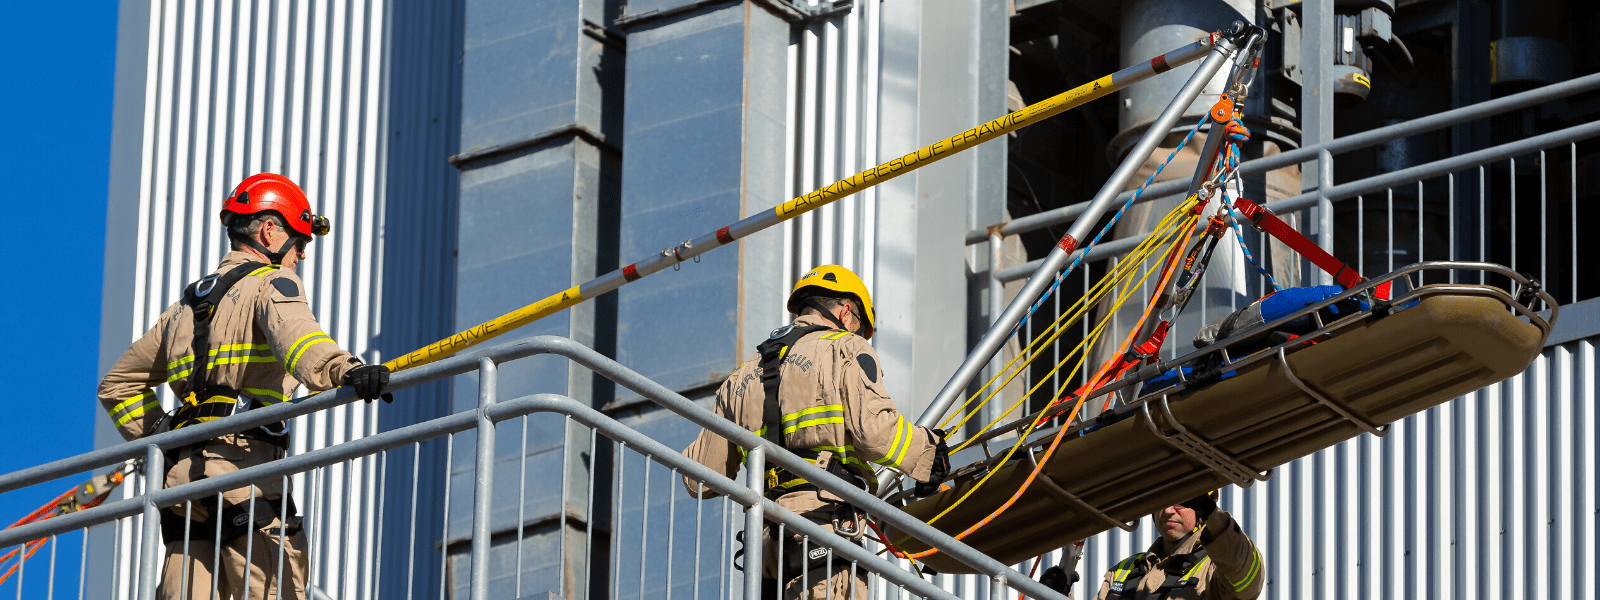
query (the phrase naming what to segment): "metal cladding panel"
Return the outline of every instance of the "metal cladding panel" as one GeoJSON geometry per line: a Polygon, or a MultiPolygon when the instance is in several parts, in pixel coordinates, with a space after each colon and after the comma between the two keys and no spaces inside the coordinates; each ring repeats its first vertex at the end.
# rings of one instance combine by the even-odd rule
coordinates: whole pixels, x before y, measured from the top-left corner
{"type": "MultiPolygon", "coordinates": [[[[520,0],[474,1],[467,12],[464,70],[461,91],[463,98],[461,149],[468,152],[517,141],[577,122],[579,98],[576,91],[580,74],[580,47],[594,42],[583,37],[579,3],[562,0],[541,0],[533,3],[520,0]]],[[[593,129],[598,129],[598,123],[583,123],[593,129]]]]}
{"type": "MultiPolygon", "coordinates": [[[[629,33],[624,122],[627,149],[622,162],[622,182],[620,252],[623,257],[644,256],[740,219],[745,77],[746,5],[732,5],[678,20],[651,22],[629,33]]],[[[713,382],[731,372],[737,359],[738,255],[728,252],[712,252],[674,272],[636,282],[618,291],[617,354],[619,361],[672,389],[680,390],[713,382]]]]}
{"type": "MultiPolygon", "coordinates": [[[[445,160],[459,151],[461,54],[464,1],[397,0],[391,3],[387,57],[387,104],[385,180],[385,258],[383,278],[383,335],[378,342],[385,356],[397,356],[455,333],[454,319],[459,176],[445,160]]],[[[443,490],[447,469],[443,444],[430,443],[385,453],[380,463],[385,482],[381,490],[383,544],[378,544],[378,590],[369,597],[391,598],[439,590],[440,570],[393,568],[415,560],[415,564],[436,565],[442,559],[435,535],[402,538],[400,532],[441,530],[443,490]]],[[[386,431],[443,416],[451,411],[449,382],[435,382],[405,391],[379,411],[379,430],[386,431]]]]}
{"type": "MultiPolygon", "coordinates": [[[[693,6],[702,2],[702,0],[630,0],[626,5],[626,9],[629,14],[639,15],[644,14],[678,10],[693,6]]],[[[736,0],[727,0],[731,2],[736,0]]]]}
{"type": "MultiPolygon", "coordinates": [[[[620,478],[615,490],[616,506],[612,519],[619,543],[611,551],[613,575],[607,591],[614,600],[672,597],[676,598],[715,599],[736,597],[741,572],[733,568],[735,554],[743,545],[730,538],[743,520],[742,507],[722,497],[701,501],[687,494],[683,476],[631,449],[623,449],[617,453],[616,464],[620,478]]],[[[617,416],[619,421],[672,448],[687,448],[701,429],[677,414],[650,404],[617,416]]],[[[689,397],[709,409],[715,401],[708,393],[689,397]]]]}
{"type": "MultiPolygon", "coordinates": [[[[1224,488],[1221,507],[1233,513],[1261,549],[1267,586],[1263,598],[1525,598],[1576,599],[1596,597],[1596,467],[1596,346],[1599,336],[1548,347],[1523,374],[1402,420],[1382,439],[1367,434],[1279,468],[1270,480],[1245,489],[1224,488]]],[[[1089,540],[1075,597],[1091,597],[1101,583],[1098,575],[1129,554],[1145,550],[1156,534],[1146,521],[1138,531],[1104,533],[1089,540]]]]}
{"type": "MultiPolygon", "coordinates": [[[[460,226],[456,299],[456,330],[469,328],[526,304],[529,298],[541,298],[560,291],[588,274],[573,273],[572,258],[583,238],[593,239],[592,228],[582,228],[574,198],[575,179],[585,175],[580,154],[593,149],[579,139],[569,138],[506,157],[475,163],[461,173],[460,226]]],[[[494,453],[501,460],[520,460],[525,453],[534,495],[512,487],[519,479],[501,477],[493,491],[498,508],[490,523],[494,531],[515,530],[519,513],[535,519],[552,516],[556,504],[541,495],[559,481],[560,463],[545,456],[561,448],[560,430],[545,420],[533,421],[525,443],[519,427],[501,426],[494,453]]],[[[443,538],[463,542],[472,532],[473,463],[477,432],[456,434],[447,491],[449,523],[443,538]]],[[[499,389],[503,398],[569,388],[567,360],[543,356],[508,363],[499,369],[499,389]]],[[[569,309],[518,329],[517,336],[572,335],[581,312],[569,309]]],[[[453,412],[474,410],[478,402],[478,379],[474,376],[455,378],[453,412]]],[[[452,563],[471,563],[462,546],[451,546],[452,563]]],[[[450,585],[465,586],[463,579],[450,585]]]]}
{"type": "MultiPolygon", "coordinates": [[[[786,197],[796,197],[877,165],[878,160],[879,73],[882,7],[876,2],[867,2],[839,15],[811,21],[795,27],[789,54],[785,163],[786,197]]],[[[802,274],[819,265],[840,264],[856,272],[873,293],[877,267],[877,188],[872,188],[837,201],[789,222],[782,229],[789,251],[785,257],[783,287],[787,291],[802,274]]]]}
{"type": "MultiPolygon", "coordinates": [[[[950,323],[950,315],[967,313],[967,253],[964,246],[950,242],[960,229],[973,225],[974,207],[1003,195],[1004,182],[997,177],[977,177],[978,166],[992,163],[979,158],[987,149],[961,154],[880,186],[876,203],[875,304],[881,324],[874,342],[883,360],[887,388],[907,412],[918,414],[960,364],[968,346],[966,325],[950,323]]],[[[993,12],[993,2],[955,2],[930,11],[916,2],[882,2],[879,153],[874,163],[888,161],[1002,114],[1004,97],[990,93],[990,86],[1005,81],[1003,69],[984,71],[969,67],[1002,48],[990,34],[994,19],[1006,19],[1004,12],[993,12]]]]}
{"type": "MultiPolygon", "coordinates": [[[[187,283],[210,272],[228,248],[216,214],[234,184],[251,174],[266,171],[288,175],[306,191],[316,211],[331,218],[334,232],[311,245],[299,271],[321,325],[344,347],[371,363],[443,335],[451,299],[426,292],[449,280],[448,253],[415,251],[445,239],[453,229],[452,185],[441,160],[454,149],[455,137],[439,133],[453,124],[452,59],[430,60],[428,47],[456,45],[449,4],[398,3],[393,16],[388,3],[375,1],[285,2],[154,0],[136,25],[125,20],[123,32],[143,35],[143,43],[120,45],[119,65],[136,59],[144,70],[119,89],[118,104],[141,109],[117,113],[116,153],[125,165],[112,171],[111,196],[112,228],[132,226],[130,235],[109,235],[107,252],[126,257],[106,291],[104,342],[103,372],[127,344],[147,330],[187,283]],[[395,80],[386,64],[392,49],[409,68],[395,80]],[[386,249],[408,249],[403,270],[384,258],[386,249]],[[400,28],[409,43],[390,48],[390,25],[400,28]],[[402,99],[388,96],[390,84],[407,91],[402,99]],[[390,218],[406,224],[386,230],[390,218]],[[390,136],[389,115],[397,116],[390,136]],[[388,168],[391,157],[403,168],[388,168]]],[[[297,504],[314,513],[311,585],[334,597],[359,598],[376,596],[374,490],[370,483],[379,459],[366,458],[294,478],[297,504]]],[[[295,420],[292,452],[301,452],[363,437],[378,430],[379,406],[360,403],[295,420]]],[[[112,588],[108,596],[127,597],[134,574],[120,558],[98,570],[112,588]]],[[[137,550],[126,529],[115,535],[117,556],[130,557],[137,550]]],[[[170,410],[176,400],[163,388],[163,405],[170,410]]],[[[406,396],[429,396],[437,400],[440,392],[419,390],[406,396]]],[[[385,427],[417,418],[397,415],[385,427]]],[[[137,484],[122,487],[124,496],[140,489],[137,484]]]]}

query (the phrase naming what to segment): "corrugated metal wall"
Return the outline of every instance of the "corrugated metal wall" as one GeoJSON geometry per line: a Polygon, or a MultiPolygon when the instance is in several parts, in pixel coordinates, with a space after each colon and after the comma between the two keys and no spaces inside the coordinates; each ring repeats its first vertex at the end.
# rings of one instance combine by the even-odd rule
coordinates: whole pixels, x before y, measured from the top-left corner
{"type": "MultiPolygon", "coordinates": [[[[879,52],[882,7],[876,1],[864,1],[849,11],[794,26],[789,52],[789,65],[785,160],[786,197],[796,197],[878,164],[879,52]]],[[[840,263],[856,272],[871,290],[875,289],[877,190],[870,189],[803,215],[783,226],[786,247],[784,289],[813,266],[840,263]]]]}
{"type": "MultiPolygon", "coordinates": [[[[142,139],[138,140],[140,181],[112,182],[112,187],[138,185],[137,240],[123,251],[134,253],[133,289],[125,290],[133,326],[122,334],[129,342],[146,331],[186,284],[210,272],[228,247],[216,215],[231,186],[250,174],[265,171],[283,173],[302,185],[317,211],[331,217],[334,233],[312,245],[299,271],[320,322],[342,347],[375,362],[374,340],[381,334],[378,291],[383,288],[383,74],[385,3],[381,1],[248,1],[154,0],[150,5],[142,139]]],[[[338,598],[355,597],[356,586],[371,589],[359,565],[370,563],[372,550],[372,474],[367,461],[354,461],[295,480],[298,504],[324,521],[312,524],[312,583],[338,598]]],[[[375,430],[376,406],[357,404],[295,420],[293,451],[300,452],[362,437],[375,430]]],[[[121,563],[114,577],[118,597],[126,597],[133,574],[121,563]]],[[[118,535],[121,556],[133,556],[133,538],[125,528],[118,535]]],[[[176,400],[163,388],[162,404],[170,410],[176,400]]],[[[139,488],[125,485],[125,496],[139,488]]]]}
{"type": "MultiPolygon", "coordinates": [[[[1221,506],[1234,513],[1262,551],[1268,582],[1263,598],[1596,598],[1596,396],[1596,336],[1548,348],[1524,374],[1397,422],[1387,437],[1362,436],[1280,468],[1271,480],[1246,489],[1226,488],[1221,506]]],[[[1121,558],[1149,547],[1156,533],[1146,522],[1139,531],[1102,533],[1088,542],[1081,571],[1088,581],[1076,588],[1075,597],[1092,597],[1100,583],[1099,575],[1121,558]]]]}

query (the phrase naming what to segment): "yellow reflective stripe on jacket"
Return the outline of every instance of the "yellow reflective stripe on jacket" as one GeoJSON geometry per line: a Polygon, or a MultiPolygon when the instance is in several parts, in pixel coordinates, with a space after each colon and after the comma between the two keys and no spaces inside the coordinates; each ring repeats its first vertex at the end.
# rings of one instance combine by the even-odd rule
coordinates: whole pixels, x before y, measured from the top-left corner
{"type": "Polygon", "coordinates": [[[289,354],[288,372],[292,374],[299,360],[304,354],[309,347],[319,343],[330,342],[334,341],[325,332],[317,331],[301,337],[292,345],[289,354]]]}
{"type": "Polygon", "coordinates": [[[251,272],[248,276],[261,276],[275,271],[279,269],[281,265],[269,265],[257,269],[251,272]]]}
{"type": "Polygon", "coordinates": [[[232,344],[209,350],[208,355],[210,360],[206,368],[210,369],[220,365],[251,363],[270,363],[277,362],[277,358],[271,354],[271,346],[267,344],[232,344]]]}
{"type": "Polygon", "coordinates": [[[113,407],[109,412],[116,425],[121,426],[136,418],[141,417],[151,406],[159,406],[159,399],[154,398],[154,391],[147,391],[129,398],[113,407]]]}
{"type": "Polygon", "coordinates": [[[888,453],[883,458],[873,461],[878,463],[893,467],[899,467],[909,448],[912,429],[905,421],[904,417],[900,415],[897,419],[896,429],[897,433],[888,453]]]}
{"type": "MultiPolygon", "coordinates": [[[[241,391],[255,396],[263,396],[274,399],[278,402],[282,402],[286,400],[286,395],[272,390],[255,388],[242,388],[241,391]]],[[[271,405],[274,402],[263,402],[271,405]]]]}
{"type": "Polygon", "coordinates": [[[251,363],[273,363],[277,362],[276,357],[268,356],[236,356],[220,358],[213,361],[208,365],[208,369],[220,365],[251,363]]]}
{"type": "Polygon", "coordinates": [[[1261,559],[1259,551],[1253,551],[1252,562],[1244,580],[1233,584],[1236,592],[1243,591],[1252,584],[1260,572],[1261,564],[1261,559]]]}
{"type": "Polygon", "coordinates": [[[1113,582],[1125,582],[1129,576],[1132,570],[1134,565],[1144,557],[1144,553],[1140,553],[1132,556],[1119,563],[1113,576],[1113,582]]]}
{"type": "Polygon", "coordinates": [[[840,404],[832,404],[813,407],[786,415],[781,420],[782,431],[786,436],[802,428],[833,423],[844,423],[844,406],[840,404]]]}
{"type": "Polygon", "coordinates": [[[195,357],[191,354],[170,363],[167,367],[167,382],[171,382],[179,380],[189,376],[192,372],[192,364],[195,357]]]}
{"type": "Polygon", "coordinates": [[[1205,556],[1197,564],[1184,574],[1180,581],[1192,580],[1197,577],[1202,568],[1210,561],[1210,556],[1205,556]]]}
{"type": "Polygon", "coordinates": [[[848,335],[852,335],[851,332],[845,331],[839,331],[824,335],[821,339],[829,340],[833,340],[841,338],[848,335]]]}

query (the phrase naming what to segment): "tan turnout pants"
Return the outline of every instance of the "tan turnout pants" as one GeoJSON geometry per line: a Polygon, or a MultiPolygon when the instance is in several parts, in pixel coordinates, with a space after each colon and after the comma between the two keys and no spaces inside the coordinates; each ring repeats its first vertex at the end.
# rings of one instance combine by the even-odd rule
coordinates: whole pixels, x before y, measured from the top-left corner
{"type": "MultiPolygon", "coordinates": [[[[824,565],[804,573],[784,573],[782,600],[863,600],[867,598],[868,571],[863,567],[857,565],[853,577],[848,560],[837,562],[830,568],[824,560],[824,565]]],[[[777,526],[770,523],[764,531],[763,558],[763,581],[762,598],[777,598],[775,582],[778,575],[779,545],[774,538],[777,534],[777,526]]],[[[835,530],[831,521],[831,510],[817,510],[801,514],[829,531],[835,530]]],[[[802,536],[786,529],[785,535],[795,543],[785,549],[785,555],[794,548],[798,547],[802,536]]],[[[819,547],[814,540],[807,545],[806,550],[817,550],[819,547]]]]}
{"type": "MultiPolygon", "coordinates": [[[[282,518],[273,518],[271,523],[219,546],[206,538],[213,536],[217,526],[201,501],[166,509],[183,516],[187,505],[190,531],[187,542],[181,537],[166,540],[162,581],[156,597],[162,600],[193,600],[212,599],[259,600],[304,599],[308,566],[304,532],[291,529],[280,544],[282,518]],[[286,585],[279,585],[279,574],[286,585]]],[[[200,447],[183,450],[168,472],[167,483],[169,487],[205,477],[212,477],[266,463],[277,458],[278,450],[269,443],[226,435],[200,447]]],[[[282,496],[290,491],[282,478],[271,478],[254,486],[228,490],[221,495],[223,506],[249,503],[254,498],[267,498],[274,508],[282,507],[282,496]]]]}

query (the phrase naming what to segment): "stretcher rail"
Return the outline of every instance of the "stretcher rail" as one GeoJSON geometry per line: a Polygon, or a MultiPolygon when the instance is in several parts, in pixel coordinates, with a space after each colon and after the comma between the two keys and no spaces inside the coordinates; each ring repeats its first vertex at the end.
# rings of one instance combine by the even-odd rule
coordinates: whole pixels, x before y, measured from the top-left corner
{"type": "MultiPolygon", "coordinates": [[[[1507,305],[1508,309],[1537,326],[1546,338],[1560,314],[1556,299],[1545,290],[1539,289],[1530,295],[1552,312],[1548,318],[1542,317],[1534,307],[1518,302],[1515,296],[1502,290],[1480,286],[1452,284],[1412,285],[1410,291],[1388,302],[1373,302],[1372,289],[1425,272],[1462,270],[1477,271],[1507,277],[1520,290],[1536,284],[1533,280],[1504,266],[1488,263],[1457,261],[1431,261],[1408,266],[1364,282],[1339,294],[1306,306],[1273,322],[1256,325],[1206,347],[1182,356],[1132,371],[1130,376],[1099,388],[1089,397],[1090,401],[1148,381],[1177,368],[1180,382],[1162,389],[1142,391],[1140,398],[1113,409],[1118,412],[1143,409],[1143,404],[1180,390],[1191,383],[1180,367],[1184,365],[1202,363],[1209,355],[1218,354],[1230,370],[1243,369],[1263,360],[1277,360],[1281,354],[1368,318],[1374,311],[1441,294],[1475,295],[1493,297],[1507,305]],[[1230,346],[1271,331],[1277,323],[1307,316],[1316,317],[1322,309],[1341,301],[1358,297],[1368,299],[1368,309],[1339,318],[1295,339],[1239,357],[1230,356],[1230,346]]],[[[1064,404],[1031,414],[985,432],[974,440],[973,444],[985,444],[1022,429],[1035,420],[1056,418],[1069,411],[1072,406],[1064,404]]],[[[998,464],[1000,456],[993,456],[955,470],[952,476],[973,470],[989,469],[998,464]]],[[[1040,428],[1028,444],[1032,448],[1046,444],[1059,428],[1040,428]]],[[[1093,421],[1073,423],[1069,429],[1080,431],[1096,425],[1093,421]]],[[[1364,429],[1376,428],[1369,423],[1353,421],[1364,429]]]]}

